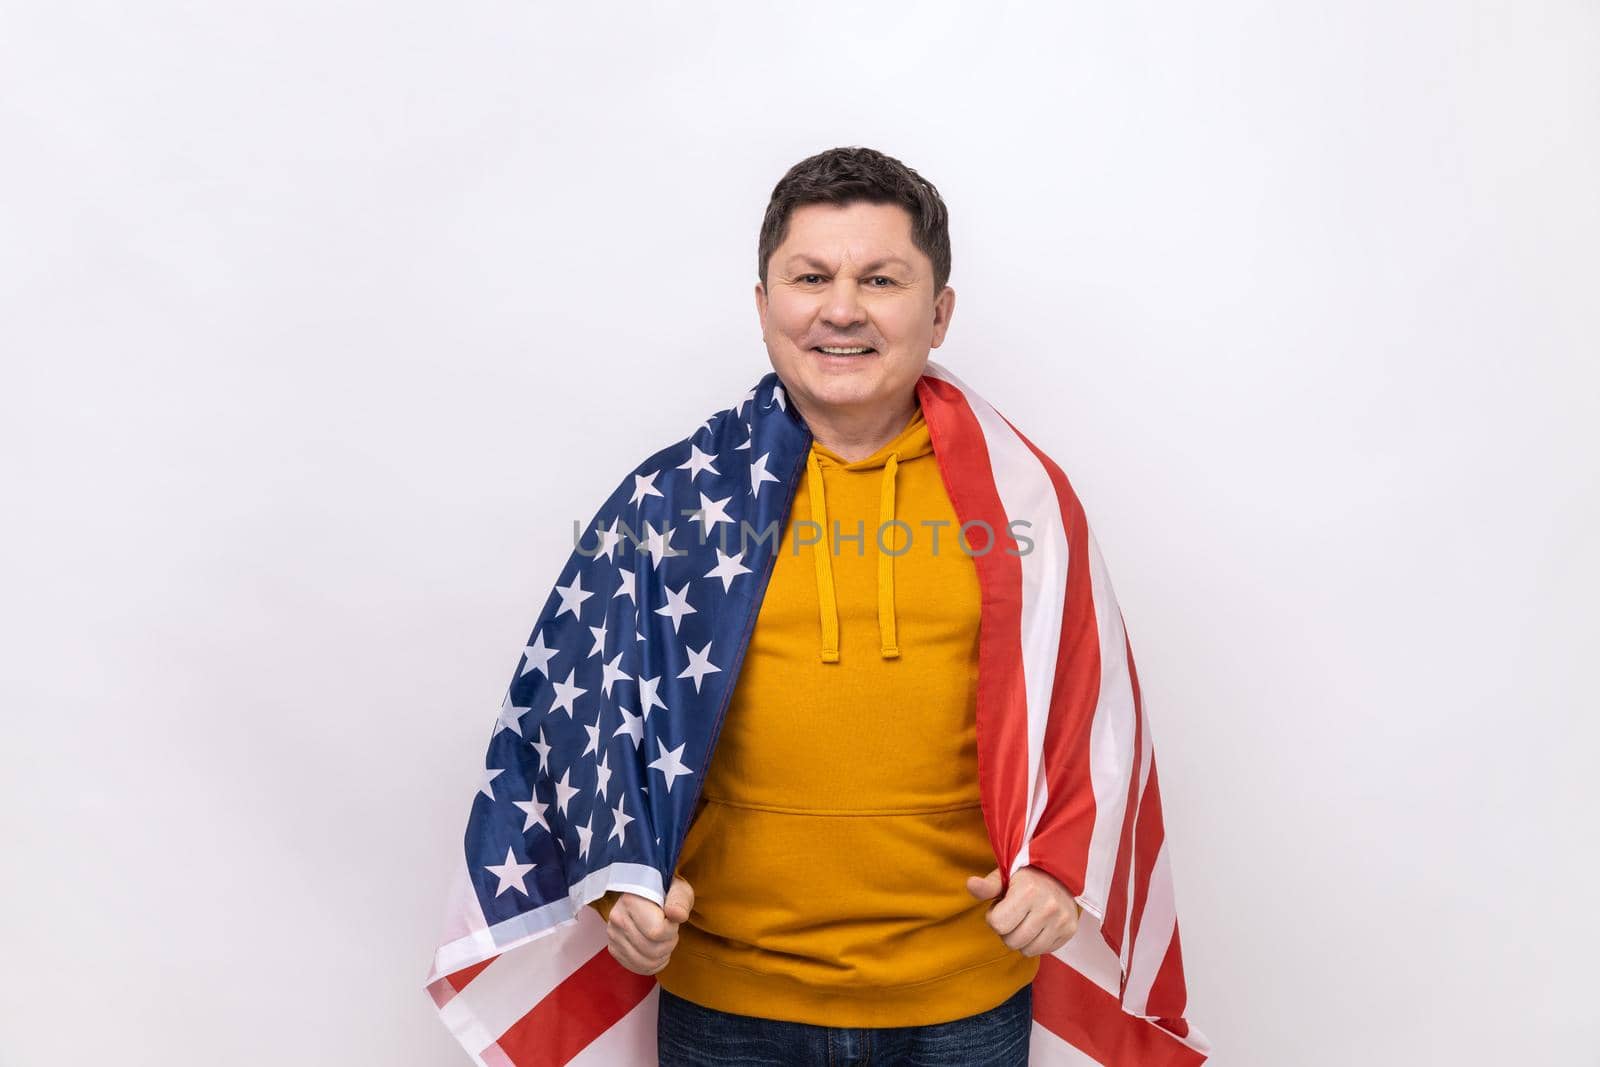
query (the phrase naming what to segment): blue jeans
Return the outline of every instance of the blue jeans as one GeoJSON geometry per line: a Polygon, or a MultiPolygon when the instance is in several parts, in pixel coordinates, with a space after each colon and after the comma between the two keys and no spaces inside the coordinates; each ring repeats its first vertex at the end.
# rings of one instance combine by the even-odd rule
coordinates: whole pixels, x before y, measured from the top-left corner
{"type": "Polygon", "coordinates": [[[884,1028],[836,1028],[727,1013],[707,1008],[659,989],[658,1044],[660,1067],[843,1067],[847,1065],[893,1065],[897,1067],[1013,1067],[1027,1064],[1032,1026],[1032,987],[1031,982],[997,1007],[975,1015],[939,1024],[884,1028]]]}

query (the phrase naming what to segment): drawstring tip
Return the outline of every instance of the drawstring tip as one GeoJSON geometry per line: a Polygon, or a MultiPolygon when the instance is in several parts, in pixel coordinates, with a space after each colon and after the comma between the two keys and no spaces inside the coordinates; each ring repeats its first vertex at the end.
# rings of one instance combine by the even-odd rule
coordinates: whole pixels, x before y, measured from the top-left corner
{"type": "Polygon", "coordinates": [[[839,655],[838,651],[825,649],[821,651],[821,661],[827,663],[839,662],[839,655]]]}
{"type": "Polygon", "coordinates": [[[900,652],[898,646],[888,646],[881,649],[881,654],[882,658],[889,659],[899,658],[900,652]]]}

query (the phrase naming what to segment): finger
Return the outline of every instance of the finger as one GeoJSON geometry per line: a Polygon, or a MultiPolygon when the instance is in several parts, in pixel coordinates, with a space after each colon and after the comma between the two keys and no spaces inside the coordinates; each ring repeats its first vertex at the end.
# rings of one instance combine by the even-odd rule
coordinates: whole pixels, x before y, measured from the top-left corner
{"type": "Polygon", "coordinates": [[[652,938],[643,933],[635,921],[638,916],[631,916],[622,921],[608,927],[608,936],[615,942],[625,945],[643,962],[650,965],[664,964],[677,944],[676,932],[663,939],[652,938]]]}
{"type": "Polygon", "coordinates": [[[1069,939],[1059,925],[1042,924],[1039,933],[1017,950],[1026,956],[1041,956],[1054,951],[1069,939]]]}
{"type": "Polygon", "coordinates": [[[631,943],[619,932],[613,932],[608,935],[608,951],[623,966],[634,973],[646,975],[655,973],[666,965],[664,961],[640,951],[636,945],[631,943]]]}
{"type": "Polygon", "coordinates": [[[623,943],[635,959],[643,965],[637,968],[639,973],[654,973],[665,967],[671,957],[675,943],[664,945],[652,942],[624,941],[623,943]]]}
{"type": "Polygon", "coordinates": [[[1019,951],[1047,929],[1047,923],[1044,917],[1036,911],[1031,911],[1009,932],[1001,938],[1007,946],[1019,951]]]}
{"type": "Polygon", "coordinates": [[[1001,881],[999,875],[999,868],[996,868],[987,875],[980,878],[976,876],[969,877],[967,881],[967,890],[974,896],[981,900],[991,899],[999,895],[1001,888],[1001,881]]]}
{"type": "Polygon", "coordinates": [[[693,909],[695,898],[694,890],[688,881],[680,877],[675,876],[666,897],[665,913],[673,922],[682,922],[687,920],[693,909]]]}
{"type": "Polygon", "coordinates": [[[986,917],[989,924],[1003,938],[1013,932],[1026,918],[1031,909],[1032,898],[1026,895],[1025,891],[1020,891],[1014,881],[1009,894],[993,905],[989,910],[986,917]]]}
{"type": "Polygon", "coordinates": [[[665,943],[676,940],[678,924],[667,919],[661,908],[645,898],[636,898],[625,908],[620,901],[612,913],[612,919],[621,929],[640,943],[665,943]]]}

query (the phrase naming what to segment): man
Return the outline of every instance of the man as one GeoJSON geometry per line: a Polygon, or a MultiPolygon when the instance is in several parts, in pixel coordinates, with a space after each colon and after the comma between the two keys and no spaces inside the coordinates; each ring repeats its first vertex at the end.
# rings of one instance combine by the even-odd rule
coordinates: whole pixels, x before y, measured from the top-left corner
{"type": "MultiPolygon", "coordinates": [[[[1059,470],[928,356],[943,343],[954,309],[946,209],[935,187],[899,161],[862,147],[827,151],[795,165],[775,187],[759,237],[756,307],[774,374],[689,439],[648,458],[597,515],[595,548],[575,553],[507,694],[469,832],[469,878],[481,912],[469,911],[452,967],[436,962],[435,998],[479,1063],[551,1062],[550,1047],[587,1048],[619,1020],[562,1039],[580,999],[544,996],[509,1029],[484,1025],[468,1002],[486,951],[538,937],[583,899],[604,919],[605,950],[634,980],[616,1015],[656,993],[654,1032],[627,1055],[662,1063],[1027,1063],[1030,1047],[1059,1051],[1037,1027],[1103,1062],[1201,1063],[1206,1045],[1184,1022],[1181,962],[1161,846],[1153,760],[1117,610],[1077,503],[1059,470]],[[1101,939],[1065,961],[1087,903],[1101,939]],[[616,561],[622,525],[643,527],[631,570],[616,561]],[[1035,1011],[1034,980],[1057,951],[1045,1016],[1035,1011]],[[673,538],[661,484],[686,516],[693,536],[673,538]],[[730,545],[731,508],[760,540],[730,545]],[[567,808],[583,790],[598,794],[585,821],[567,808]],[[630,854],[627,825],[643,817],[650,832],[630,854]],[[1043,531],[1047,550],[1026,563],[1033,527],[1043,531]],[[606,825],[610,864],[590,856],[606,825]],[[612,774],[634,784],[611,806],[612,774]],[[599,590],[608,596],[604,615],[582,605],[599,590]],[[671,794],[681,776],[699,792],[671,794]]],[[[629,985],[586,978],[585,990],[629,985]]]]}

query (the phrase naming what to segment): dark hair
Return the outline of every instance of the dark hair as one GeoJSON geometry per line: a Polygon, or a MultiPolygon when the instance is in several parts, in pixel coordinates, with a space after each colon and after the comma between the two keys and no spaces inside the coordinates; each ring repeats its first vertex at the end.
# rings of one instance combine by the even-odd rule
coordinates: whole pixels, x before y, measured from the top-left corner
{"type": "Polygon", "coordinates": [[[913,244],[932,260],[936,295],[948,283],[951,261],[947,208],[934,185],[902,162],[875,150],[859,147],[835,147],[807,158],[791,167],[775,186],[761,226],[758,247],[758,275],[765,286],[769,259],[785,238],[790,215],[796,207],[811,203],[827,203],[842,206],[857,202],[897,204],[911,215],[913,244]]]}

